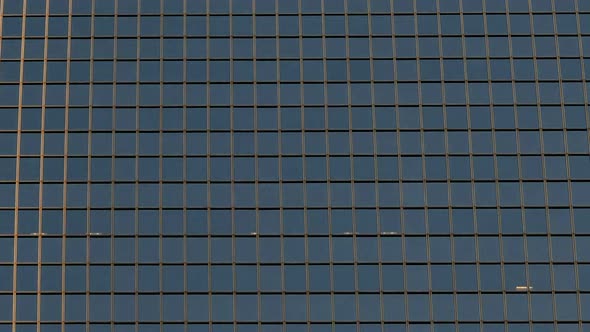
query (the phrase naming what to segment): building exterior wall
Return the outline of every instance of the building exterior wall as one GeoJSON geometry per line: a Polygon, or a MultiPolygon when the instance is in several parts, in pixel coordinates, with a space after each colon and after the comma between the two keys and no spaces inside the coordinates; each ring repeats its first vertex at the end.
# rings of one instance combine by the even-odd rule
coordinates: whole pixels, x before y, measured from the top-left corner
{"type": "Polygon", "coordinates": [[[590,320],[590,163],[589,150],[590,0],[0,0],[0,332],[59,331],[285,332],[502,331],[585,331],[590,320]]]}

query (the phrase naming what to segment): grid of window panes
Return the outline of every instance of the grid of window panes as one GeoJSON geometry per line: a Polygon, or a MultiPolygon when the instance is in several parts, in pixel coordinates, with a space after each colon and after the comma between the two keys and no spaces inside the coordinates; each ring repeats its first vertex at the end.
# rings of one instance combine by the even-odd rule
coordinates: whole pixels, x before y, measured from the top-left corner
{"type": "Polygon", "coordinates": [[[590,321],[590,164],[589,149],[590,0],[0,0],[0,332],[162,331],[183,332],[231,332],[555,331],[584,331],[590,321]]]}

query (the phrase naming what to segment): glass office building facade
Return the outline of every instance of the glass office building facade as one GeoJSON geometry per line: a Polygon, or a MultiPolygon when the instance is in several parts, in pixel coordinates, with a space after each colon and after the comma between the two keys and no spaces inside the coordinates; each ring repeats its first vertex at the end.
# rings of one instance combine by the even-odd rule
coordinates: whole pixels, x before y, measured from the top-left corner
{"type": "Polygon", "coordinates": [[[357,332],[586,331],[590,322],[590,165],[589,150],[590,0],[0,0],[0,332],[158,332],[357,332]]]}

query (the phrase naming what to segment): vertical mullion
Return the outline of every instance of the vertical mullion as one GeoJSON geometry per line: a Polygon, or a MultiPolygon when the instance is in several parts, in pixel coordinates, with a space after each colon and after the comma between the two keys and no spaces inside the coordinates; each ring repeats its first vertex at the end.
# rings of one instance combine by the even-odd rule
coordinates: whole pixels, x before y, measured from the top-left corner
{"type": "Polygon", "coordinates": [[[212,236],[211,203],[212,199],[211,190],[211,150],[210,113],[211,109],[210,104],[210,30],[210,16],[211,2],[217,0],[206,0],[206,10],[205,14],[206,20],[206,122],[206,143],[207,147],[206,151],[207,169],[206,186],[207,184],[207,229],[208,251],[208,289],[209,311],[209,332],[215,332],[212,320],[213,319],[212,282],[212,236]]]}
{"type": "MultiPolygon", "coordinates": [[[[331,319],[335,322],[335,298],[334,291],[335,287],[334,276],[334,265],[333,256],[334,256],[333,245],[332,216],[331,197],[330,166],[329,131],[328,106],[328,96],[327,63],[326,30],[325,26],[326,18],[326,2],[330,0],[321,0],[321,7],[322,29],[322,59],[323,73],[322,71],[324,93],[323,98],[324,105],[323,105],[325,129],[324,127],[325,152],[324,156],[326,163],[326,189],[327,209],[328,235],[327,239],[329,248],[329,264],[330,292],[332,312],[331,319]]],[[[306,129],[305,124],[304,113],[302,110],[302,119],[303,153],[305,154],[306,129]]],[[[335,326],[333,326],[331,331],[335,331],[335,326]]],[[[308,166],[304,163],[304,169],[308,166]]]]}
{"type": "Polygon", "coordinates": [[[92,203],[91,205],[92,171],[91,163],[92,161],[92,144],[93,132],[92,123],[94,84],[94,54],[95,44],[94,46],[95,36],[95,0],[91,0],[91,13],[90,17],[91,23],[90,48],[90,53],[89,94],[89,126],[88,137],[87,180],[87,205],[86,209],[87,213],[86,218],[86,260],[85,264],[86,270],[86,285],[85,289],[86,303],[86,332],[90,332],[90,260],[91,228],[90,220],[92,203]]]}
{"type": "MultiPolygon", "coordinates": [[[[465,91],[467,126],[467,131],[469,162],[469,172],[471,195],[471,200],[474,232],[475,236],[476,246],[479,250],[478,214],[476,182],[474,167],[473,135],[471,113],[471,101],[469,93],[469,84],[467,75],[467,71],[465,71],[465,91]]],[[[487,25],[485,3],[486,0],[482,0],[482,14],[484,30],[484,41],[486,49],[486,63],[488,64],[487,68],[489,68],[490,59],[490,55],[487,40],[487,25]]],[[[478,257],[473,264],[475,267],[478,301],[479,309],[481,308],[481,292],[480,273],[479,268],[480,262],[478,257]]],[[[479,314],[478,319],[482,325],[483,317],[482,310],[479,310],[479,314]]],[[[464,19],[462,19],[462,33],[465,35],[465,28],[464,19]]],[[[463,8],[462,18],[466,16],[463,8]]],[[[457,311],[460,309],[457,305],[457,311]]],[[[489,80],[488,82],[488,89],[489,87],[489,80]]],[[[467,61],[463,64],[466,65],[467,61]]]]}
{"type": "MultiPolygon", "coordinates": [[[[259,238],[260,226],[259,228],[260,220],[260,194],[259,196],[260,184],[259,180],[260,174],[259,169],[258,136],[258,112],[257,83],[256,34],[255,16],[253,12],[252,17],[253,18],[252,25],[252,50],[253,82],[252,81],[253,89],[253,105],[254,127],[253,129],[254,133],[254,151],[255,173],[254,179],[255,185],[255,243],[257,290],[260,293],[261,285],[261,274],[260,257],[259,238]]],[[[252,4],[255,4],[255,0],[252,0],[252,4]]],[[[237,1],[245,1],[243,0],[234,0],[237,1]]]]}
{"type": "MultiPolygon", "coordinates": [[[[286,309],[287,305],[286,284],[286,278],[284,256],[284,217],[283,219],[284,209],[280,213],[281,226],[280,230],[281,234],[281,305],[281,320],[283,332],[287,330],[286,316],[287,314],[286,309]]],[[[278,102],[280,106],[280,82],[281,78],[280,63],[280,35],[279,22],[280,18],[279,11],[279,0],[274,0],[275,10],[274,14],[275,18],[276,57],[277,61],[277,80],[278,102]]],[[[301,112],[301,117],[303,118],[303,112],[301,112]]],[[[304,143],[304,139],[302,137],[302,144],[304,143]]],[[[303,126],[303,121],[301,121],[303,129],[303,126]]],[[[261,315],[262,313],[262,307],[261,309],[261,315]]]]}
{"type": "MultiPolygon", "coordinates": [[[[305,290],[306,304],[306,330],[311,331],[311,305],[310,282],[310,271],[309,258],[310,254],[309,247],[309,236],[308,232],[309,214],[308,206],[304,200],[303,210],[305,223],[304,237],[305,239],[305,270],[306,286],[305,290]]],[[[299,88],[302,118],[304,116],[305,111],[304,100],[304,60],[303,43],[304,39],[303,32],[303,5],[302,0],[297,0],[298,11],[297,15],[298,33],[299,58],[298,56],[299,66],[299,88]]],[[[283,202],[283,192],[282,167],[281,152],[279,149],[279,198],[279,204],[282,208],[283,202]]],[[[305,186],[304,188],[304,198],[305,200],[305,186]]],[[[282,139],[279,135],[279,142],[282,139]]]]}
{"type": "Polygon", "coordinates": [[[159,58],[159,106],[158,104],[159,112],[159,205],[158,209],[159,227],[159,260],[158,264],[159,270],[159,299],[160,315],[159,319],[160,331],[164,332],[164,295],[163,272],[164,268],[163,261],[164,229],[163,192],[165,187],[164,182],[164,173],[163,169],[164,161],[164,137],[165,133],[164,128],[164,113],[163,100],[164,96],[163,92],[164,88],[164,24],[164,6],[165,0],[159,0],[160,5],[159,20],[159,45],[160,49],[159,58]]]}
{"type": "MultiPolygon", "coordinates": [[[[500,242],[502,238],[501,235],[502,222],[501,209],[499,200],[500,194],[500,181],[499,177],[497,148],[496,139],[495,114],[495,109],[492,102],[493,98],[493,93],[491,77],[491,67],[489,63],[486,66],[487,71],[486,76],[487,76],[488,92],[490,103],[490,116],[492,140],[492,147],[494,163],[494,170],[496,193],[497,200],[496,201],[496,209],[498,216],[499,234],[498,236],[500,242]]],[[[501,279],[502,288],[503,314],[505,320],[507,316],[507,312],[506,308],[507,304],[506,295],[506,290],[504,278],[501,279]]],[[[486,34],[485,36],[486,58],[486,62],[489,62],[489,56],[490,52],[489,39],[487,32],[487,20],[484,14],[484,26],[486,34]]],[[[476,239],[476,259],[479,263],[479,242],[477,236],[476,239]]],[[[504,263],[500,261],[500,271],[502,276],[504,276],[504,263]]],[[[477,234],[477,219],[475,219],[475,231],[477,234]]],[[[468,73],[465,65],[465,77],[467,78],[468,73]]],[[[491,0],[484,0],[483,6],[485,6],[486,2],[491,0]]],[[[506,322],[504,322],[505,330],[507,327],[506,322]]]]}
{"type": "Polygon", "coordinates": [[[375,234],[375,239],[377,243],[377,267],[379,288],[379,300],[380,322],[379,322],[381,331],[384,331],[384,314],[383,287],[382,258],[381,238],[382,230],[381,232],[379,201],[379,188],[378,165],[379,157],[377,151],[376,124],[377,125],[375,113],[376,108],[375,104],[375,75],[373,47],[372,17],[371,4],[371,0],[367,0],[367,13],[369,40],[369,54],[371,90],[371,113],[373,154],[372,156],[374,165],[373,166],[374,178],[373,182],[375,194],[375,213],[377,234],[375,234]]]}
{"type": "MultiPolygon", "coordinates": [[[[3,26],[4,10],[4,0],[0,0],[0,45],[2,45],[3,34],[2,33],[3,26]]],[[[0,61],[2,61],[1,57],[0,56],[0,61]]],[[[7,0],[9,1],[11,0],[7,0]]]]}
{"type": "Polygon", "coordinates": [[[188,218],[187,213],[187,178],[188,176],[187,163],[187,86],[188,75],[187,74],[187,46],[188,42],[187,37],[188,33],[187,28],[187,4],[189,0],[183,0],[183,11],[182,15],[183,19],[183,51],[182,55],[183,69],[183,76],[182,85],[183,95],[182,110],[183,118],[182,136],[183,143],[182,170],[183,174],[182,179],[182,188],[183,192],[182,197],[183,202],[182,211],[183,224],[182,237],[183,244],[182,248],[183,256],[183,306],[184,332],[188,332],[188,322],[189,318],[188,305],[188,276],[187,253],[187,230],[188,232],[187,221],[188,218]]]}
{"type": "MultiPolygon", "coordinates": [[[[280,277],[281,281],[281,305],[282,307],[280,320],[282,324],[283,331],[286,331],[286,296],[285,292],[286,284],[285,272],[284,233],[284,211],[281,207],[279,210],[280,233],[281,251],[280,277]]],[[[279,0],[274,0],[275,11],[273,15],[275,19],[275,42],[277,83],[278,99],[278,105],[277,110],[279,114],[279,120],[278,118],[279,125],[281,124],[280,113],[280,93],[281,89],[280,54],[280,32],[279,28],[280,24],[279,13],[279,0]]],[[[259,320],[262,321],[262,296],[259,290],[259,320]]],[[[302,145],[304,148],[304,143],[303,132],[302,133],[302,145]]],[[[256,8],[254,7],[252,12],[256,13],[256,8]]],[[[262,328],[259,324],[259,330],[262,328]]]]}
{"type": "MultiPolygon", "coordinates": [[[[531,38],[532,55],[533,59],[534,75],[536,98],[536,108],[539,126],[538,127],[541,150],[541,157],[544,191],[547,192],[547,172],[545,158],[544,138],[543,131],[541,111],[541,98],[539,86],[538,68],[536,46],[536,42],[535,38],[531,38]]],[[[531,275],[528,254],[527,229],[526,208],[522,212],[523,227],[524,233],[523,239],[524,243],[524,249],[526,281],[526,286],[531,288],[531,275]]],[[[528,5],[529,15],[531,35],[535,36],[534,27],[534,18],[532,5],[532,1],[528,0],[528,5]]],[[[545,195],[544,204],[545,218],[547,229],[550,229],[549,222],[549,210],[548,195],[545,195]]],[[[527,292],[527,298],[530,304],[529,309],[529,321],[533,320],[532,315],[532,296],[529,289],[527,292]]],[[[547,236],[547,242],[549,257],[552,257],[551,241],[550,236],[547,236]]],[[[551,283],[553,284],[553,279],[551,276],[551,283]]],[[[552,262],[548,262],[551,266],[552,262]]]]}
{"type": "MultiPolygon", "coordinates": [[[[555,59],[556,59],[558,79],[560,100],[560,109],[562,120],[562,128],[565,151],[564,150],[565,158],[565,167],[569,195],[570,209],[571,212],[571,183],[569,171],[568,135],[567,134],[564,102],[562,85],[560,59],[560,55],[557,23],[556,21],[557,17],[556,13],[555,2],[551,0],[551,14],[553,22],[553,35],[556,52],[555,59]]],[[[550,255],[549,260],[549,269],[551,285],[551,295],[553,303],[553,316],[552,318],[555,329],[558,329],[557,318],[555,283],[555,279],[552,242],[553,235],[551,231],[551,226],[552,222],[549,217],[548,242],[548,249],[550,255]]],[[[572,244],[574,239],[572,235],[572,244]]]]}
{"type": "Polygon", "coordinates": [[[141,0],[135,0],[137,5],[136,36],[137,43],[136,44],[136,97],[135,109],[136,113],[135,142],[135,181],[134,200],[135,204],[134,223],[134,281],[134,330],[139,331],[139,259],[139,242],[141,238],[139,236],[139,215],[141,211],[139,208],[139,194],[141,187],[141,183],[139,182],[140,150],[140,86],[140,67],[141,51],[140,53],[142,39],[141,38],[141,0]]]}
{"type": "Polygon", "coordinates": [[[46,111],[47,83],[48,35],[49,7],[49,1],[46,1],[45,10],[44,37],[43,64],[43,83],[41,113],[41,131],[39,167],[39,187],[38,218],[38,230],[37,267],[37,301],[36,305],[37,315],[37,332],[41,332],[41,327],[40,323],[41,319],[41,285],[42,277],[41,273],[42,263],[42,242],[43,228],[42,224],[43,220],[42,216],[43,208],[44,167],[44,160],[45,156],[44,152],[45,142],[45,123],[46,111]]]}
{"type": "MultiPolygon", "coordinates": [[[[283,204],[285,195],[282,194],[285,189],[283,178],[283,134],[281,124],[281,77],[278,46],[278,40],[275,40],[276,78],[277,107],[276,105],[277,119],[276,128],[277,134],[277,153],[278,175],[278,189],[279,195],[278,199],[279,203],[279,221],[280,261],[283,262],[284,254],[283,242],[282,223],[284,208],[283,204]]],[[[303,69],[300,65],[299,94],[301,102],[301,108],[303,111],[303,69]]],[[[305,182],[303,182],[303,208],[305,212],[307,208],[305,202],[306,193],[305,188],[305,182]]],[[[256,16],[254,16],[254,33],[256,36],[256,16]]],[[[277,25],[275,33],[280,33],[279,28],[277,25]]],[[[302,24],[301,18],[299,21],[300,28],[302,24]]],[[[302,64],[302,55],[299,60],[302,64]]],[[[257,0],[261,2],[266,0],[257,0]]]]}
{"type": "MultiPolygon", "coordinates": [[[[520,204],[521,220],[523,220],[525,215],[524,189],[525,183],[523,180],[522,155],[522,147],[520,143],[520,128],[518,120],[518,110],[517,103],[518,97],[516,94],[516,80],[512,36],[512,31],[510,19],[510,4],[509,0],[505,0],[506,12],[506,20],[508,35],[508,45],[510,65],[510,72],[512,91],[512,98],[514,117],[514,121],[516,129],[516,142],[518,166],[518,181],[520,189],[519,198],[520,196],[520,204]]],[[[502,263],[503,286],[505,297],[505,316],[508,312],[508,294],[505,292],[510,291],[507,287],[505,269],[504,247],[502,239],[502,224],[500,224],[498,237],[500,246],[500,259],[502,263]]],[[[506,326],[507,330],[509,327],[507,324],[506,326]]],[[[529,315],[529,323],[531,318],[529,315]]],[[[526,272],[526,265],[525,267],[525,274],[526,272]]]]}
{"type": "MultiPolygon", "coordinates": [[[[234,29],[233,20],[233,0],[228,0],[228,5],[229,37],[229,86],[230,92],[229,96],[230,120],[230,127],[229,131],[230,139],[230,154],[229,158],[230,164],[230,184],[231,224],[231,247],[232,257],[231,261],[232,285],[232,300],[233,322],[233,328],[234,332],[238,332],[236,320],[237,320],[237,314],[236,316],[238,299],[237,290],[237,283],[236,276],[237,272],[236,265],[236,242],[235,211],[235,192],[234,171],[234,151],[233,128],[233,109],[234,105],[233,98],[234,85],[233,72],[233,33],[234,29]]],[[[255,0],[251,0],[252,4],[255,0]]]]}
{"type": "MultiPolygon", "coordinates": [[[[565,165],[568,193],[568,208],[570,215],[570,227],[571,231],[570,236],[572,243],[570,249],[572,252],[574,272],[576,272],[576,264],[577,262],[575,248],[575,229],[573,223],[573,210],[572,183],[569,158],[570,158],[568,142],[568,134],[566,115],[565,102],[562,73],[561,68],[561,54],[559,40],[559,32],[557,24],[557,15],[556,2],[555,0],[551,0],[551,4],[553,21],[554,38],[556,51],[557,70],[559,87],[560,102],[560,106],[562,118],[563,135],[565,150],[565,165]]],[[[554,303],[553,309],[554,328],[558,329],[559,325],[558,324],[557,309],[558,303],[556,298],[555,275],[553,268],[553,260],[551,256],[550,266],[552,285],[552,295],[554,303]]],[[[547,188],[545,188],[546,197],[548,195],[547,188]]],[[[552,234],[548,237],[551,242],[552,234]]],[[[560,234],[559,237],[567,237],[564,235],[560,234]]],[[[577,304],[579,304],[579,297],[577,297],[577,304]]],[[[579,54],[583,54],[581,48],[579,54]]],[[[578,321],[582,318],[578,315],[578,321]]]]}
{"type": "Polygon", "coordinates": [[[356,326],[356,330],[360,332],[360,311],[359,304],[360,300],[359,289],[358,272],[359,268],[358,263],[357,237],[356,216],[356,205],[354,167],[354,146],[353,141],[354,133],[352,121],[353,120],[352,111],[352,92],[353,86],[351,75],[350,37],[349,20],[349,15],[348,2],[351,0],[344,0],[344,14],[345,30],[346,52],[345,56],[347,69],[346,72],[347,96],[347,113],[349,126],[347,131],[348,133],[349,152],[348,156],[350,165],[350,184],[351,201],[352,237],[353,268],[354,276],[355,318],[356,326]]]}
{"type": "Polygon", "coordinates": [[[116,153],[116,147],[117,137],[116,133],[117,123],[116,118],[117,110],[117,66],[118,44],[117,40],[118,34],[118,0],[114,0],[114,6],[113,18],[114,24],[113,53],[113,73],[112,78],[113,82],[112,113],[112,130],[111,149],[112,153],[111,166],[111,196],[110,219],[110,224],[111,228],[110,233],[110,281],[110,314],[110,328],[111,332],[115,332],[115,327],[114,323],[115,317],[115,291],[114,287],[115,273],[114,275],[115,267],[114,263],[115,259],[115,209],[116,203],[115,199],[116,195],[116,173],[115,169],[116,153]]]}
{"type": "MultiPolygon", "coordinates": [[[[517,108],[517,102],[516,87],[514,71],[514,57],[512,44],[512,38],[510,18],[509,3],[506,3],[506,16],[508,35],[509,58],[511,70],[511,79],[513,107],[513,111],[516,130],[516,140],[518,163],[518,167],[520,190],[520,205],[521,215],[525,205],[524,200],[524,186],[522,164],[522,153],[521,151],[522,147],[520,143],[520,129],[518,121],[517,108]]],[[[503,247],[502,234],[500,234],[500,253],[502,261],[504,261],[503,247]]],[[[489,74],[491,74],[491,64],[489,67],[489,74]]]]}
{"type": "Polygon", "coordinates": [[[423,187],[423,203],[424,201],[423,215],[425,223],[425,236],[427,264],[427,280],[429,286],[428,295],[430,328],[432,330],[434,329],[432,307],[432,289],[431,291],[432,278],[429,267],[430,265],[430,236],[428,230],[428,205],[427,207],[428,198],[425,162],[424,124],[423,117],[424,112],[423,107],[423,97],[422,90],[420,50],[418,19],[418,5],[416,0],[413,0],[414,35],[416,52],[417,85],[418,105],[418,111],[422,116],[419,117],[420,131],[419,129],[421,150],[420,154],[421,162],[421,169],[422,177],[421,184],[423,187]]]}
{"type": "Polygon", "coordinates": [[[18,232],[19,218],[19,199],[20,177],[20,167],[22,131],[23,94],[24,66],[25,39],[26,15],[27,0],[23,0],[21,36],[20,69],[19,95],[18,98],[18,122],[17,133],[15,187],[14,232],[13,264],[12,297],[12,332],[17,332],[16,328],[17,312],[17,288],[18,248],[19,236],[18,232]]]}
{"type": "Polygon", "coordinates": [[[229,88],[230,92],[229,96],[230,120],[229,128],[230,142],[230,154],[229,158],[230,166],[230,185],[231,225],[231,234],[230,232],[232,259],[231,258],[232,288],[232,300],[233,322],[233,328],[234,332],[238,331],[236,320],[237,304],[238,297],[237,293],[236,266],[236,256],[235,217],[235,200],[236,202],[234,175],[234,148],[232,119],[233,111],[233,82],[233,33],[234,29],[233,20],[233,0],[228,0],[228,5],[229,37],[229,88]]]}
{"type": "Polygon", "coordinates": [[[394,129],[396,133],[396,142],[398,166],[398,175],[399,203],[399,207],[401,243],[401,250],[403,278],[404,314],[404,322],[407,330],[410,330],[409,318],[408,291],[407,284],[408,276],[407,271],[406,248],[406,238],[404,220],[404,208],[403,203],[404,199],[403,182],[403,166],[401,162],[401,138],[399,108],[399,96],[398,81],[397,58],[395,20],[394,0],[390,0],[391,20],[393,65],[394,69],[393,79],[394,81],[394,108],[396,128],[394,129]]]}
{"type": "MultiPolygon", "coordinates": [[[[325,152],[324,156],[326,163],[326,189],[327,209],[328,235],[327,239],[329,248],[329,269],[331,304],[332,309],[331,319],[335,322],[335,298],[334,291],[335,287],[334,276],[334,266],[333,255],[334,257],[333,244],[332,217],[331,196],[330,168],[329,139],[328,98],[327,61],[326,32],[325,26],[326,18],[326,2],[330,0],[321,0],[322,32],[322,46],[323,86],[324,92],[323,99],[324,105],[323,105],[325,129],[324,127],[325,152]]],[[[303,153],[305,153],[306,129],[304,116],[304,112],[302,110],[302,119],[303,153]]],[[[304,163],[304,169],[308,165],[304,163]]],[[[333,326],[332,331],[336,328],[333,326]]]]}
{"type": "MultiPolygon", "coordinates": [[[[305,286],[306,309],[306,323],[305,330],[308,331],[311,329],[310,315],[311,317],[310,283],[309,268],[310,270],[309,259],[310,252],[309,249],[309,242],[308,225],[309,221],[307,205],[304,203],[303,207],[304,221],[305,260],[305,279],[306,288],[305,286]]],[[[302,0],[296,0],[298,9],[297,15],[298,33],[297,38],[298,42],[299,80],[299,88],[302,118],[303,119],[305,111],[304,102],[304,94],[303,79],[304,75],[303,68],[304,63],[303,60],[304,55],[303,54],[303,5],[302,0]]],[[[279,204],[282,208],[283,200],[282,190],[283,191],[281,162],[279,159],[279,204]]],[[[279,149],[279,156],[281,152],[279,149]]],[[[286,313],[285,315],[285,321],[286,319],[286,313]]]]}
{"type": "MultiPolygon", "coordinates": [[[[575,10],[577,21],[577,28],[578,46],[580,50],[580,55],[581,69],[580,67],[581,72],[582,82],[584,86],[588,86],[588,81],[590,78],[586,76],[585,68],[586,66],[584,58],[590,57],[590,50],[584,50],[582,41],[581,20],[580,14],[579,5],[580,0],[574,0],[575,10]],[[586,51],[586,55],[584,55],[584,51],[586,51]]],[[[583,89],[586,119],[586,128],[590,128],[590,113],[588,107],[590,100],[589,92],[588,89],[583,89]]],[[[587,137],[590,145],[590,131],[587,137]]],[[[576,269],[577,271],[577,264],[576,269]]]]}
{"type": "MultiPolygon", "coordinates": [[[[576,19],[578,44],[580,52],[580,60],[581,68],[580,66],[582,83],[584,87],[588,86],[587,78],[585,73],[584,52],[582,40],[582,35],[580,22],[579,1],[575,0],[574,2],[576,19]]],[[[577,262],[574,262],[574,273],[575,277],[576,293],[578,308],[579,329],[582,330],[583,324],[581,321],[582,317],[579,270],[577,262]]],[[[574,210],[572,206],[572,193],[571,186],[568,186],[570,206],[570,219],[572,230],[572,239],[574,256],[577,252],[576,243],[575,217],[574,210]]],[[[583,89],[584,104],[586,119],[586,128],[590,128],[590,114],[588,111],[589,97],[587,88],[583,89]]],[[[590,144],[590,135],[588,135],[588,141],[590,144]]]]}
{"type": "MultiPolygon", "coordinates": [[[[468,76],[468,56],[466,50],[465,15],[463,3],[470,0],[463,0],[459,2],[459,12],[461,28],[462,56],[465,86],[464,87],[465,101],[468,119],[468,126],[470,125],[470,117],[469,113],[470,109],[469,85],[468,76]]],[[[476,208],[473,208],[474,202],[474,182],[473,177],[472,148],[471,140],[469,137],[470,178],[472,206],[472,217],[474,229],[473,236],[475,247],[475,262],[477,267],[479,260],[479,235],[477,229],[477,217],[476,208]]],[[[445,154],[447,161],[447,173],[451,186],[449,193],[450,200],[452,205],[453,200],[452,193],[452,187],[453,183],[450,174],[450,155],[448,137],[449,130],[448,126],[446,108],[444,109],[445,119],[445,145],[446,149],[445,154]]],[[[457,279],[456,262],[453,258],[453,279],[455,314],[455,322],[458,326],[459,316],[459,306],[457,290],[457,279]]],[[[486,40],[486,62],[488,62],[488,87],[491,92],[491,84],[489,80],[489,51],[487,47],[487,33],[484,37],[486,40]]],[[[468,137],[471,133],[470,127],[468,127],[468,137]]],[[[478,272],[476,272],[476,276],[479,277],[478,272]]],[[[485,27],[485,18],[484,20],[484,29],[485,27]]],[[[479,319],[481,320],[481,311],[479,319]]],[[[454,219],[450,219],[454,222],[454,219]]],[[[482,14],[483,17],[483,9],[482,14]]]]}
{"type": "Polygon", "coordinates": [[[164,25],[163,23],[165,18],[164,13],[164,6],[165,0],[159,0],[160,5],[159,20],[159,45],[160,49],[159,58],[159,106],[158,104],[159,113],[159,182],[158,180],[159,194],[158,218],[159,224],[159,259],[158,263],[159,283],[159,306],[160,310],[159,317],[160,332],[164,332],[164,300],[163,277],[163,271],[164,267],[163,262],[164,229],[163,224],[163,214],[164,216],[163,207],[164,174],[163,168],[164,162],[164,140],[163,138],[165,134],[164,127],[164,109],[163,104],[164,70],[164,25]]]}
{"type": "MultiPolygon", "coordinates": [[[[283,190],[282,186],[283,172],[282,154],[283,154],[282,118],[281,97],[281,70],[279,40],[280,29],[279,26],[279,0],[272,0],[275,5],[274,21],[275,27],[275,52],[277,91],[277,123],[278,153],[279,179],[281,182],[279,185],[279,228],[280,254],[280,264],[281,276],[285,270],[285,248],[284,225],[284,216],[285,212],[283,204],[283,190]]],[[[303,186],[303,208],[305,212],[306,206],[307,189],[305,182],[305,138],[302,130],[301,139],[301,163],[303,186]]],[[[281,278],[281,291],[283,308],[286,308],[285,282],[285,278],[281,278]]],[[[303,101],[303,83],[301,83],[300,92],[300,100],[303,101]]],[[[286,314],[281,313],[281,320],[285,325],[286,314]]],[[[259,310],[260,314],[258,319],[262,320],[262,306],[260,305],[259,310]]],[[[303,102],[301,108],[301,115],[303,118],[303,102]]],[[[260,3],[266,0],[256,0],[260,3]]],[[[254,16],[254,22],[256,22],[256,16],[254,16]]],[[[261,325],[258,330],[262,330],[261,325]]],[[[262,303],[262,299],[260,299],[260,304],[262,303]]],[[[286,324],[283,328],[285,330],[286,324]]]]}
{"type": "MultiPolygon", "coordinates": [[[[493,93],[491,77],[491,65],[488,26],[486,1],[495,1],[493,0],[482,0],[482,12],[484,31],[484,38],[486,57],[486,71],[488,89],[488,93],[490,105],[492,142],[492,151],[494,163],[494,170],[495,180],[494,187],[496,198],[496,204],[495,209],[498,216],[499,229],[501,229],[501,222],[499,196],[499,188],[497,162],[496,149],[493,120],[493,93]]],[[[481,266],[479,256],[479,239],[477,205],[474,209],[473,219],[474,221],[474,228],[476,248],[476,271],[480,326],[484,327],[483,318],[483,307],[481,277],[481,266]]],[[[468,76],[468,71],[465,69],[466,92],[468,124],[470,129],[469,136],[470,158],[471,178],[475,179],[475,174],[473,156],[472,124],[471,113],[472,111],[470,103],[468,76]]],[[[472,186],[473,193],[472,194],[474,204],[476,205],[477,194],[475,190],[475,186],[472,186]]],[[[501,230],[498,237],[501,246],[501,230]]],[[[506,301],[503,295],[503,306],[505,306],[506,301]]],[[[503,271],[503,263],[501,263],[501,271],[503,271]]]]}
{"type": "Polygon", "coordinates": [[[65,325],[66,295],[65,291],[66,287],[66,249],[67,239],[66,235],[67,221],[67,198],[68,176],[68,159],[69,137],[69,106],[71,66],[71,47],[72,25],[72,0],[68,0],[68,12],[67,17],[68,25],[67,40],[66,63],[66,85],[65,108],[64,141],[64,153],[63,164],[64,168],[63,173],[63,188],[62,199],[63,203],[62,212],[62,233],[61,238],[62,242],[61,283],[61,332],[65,332],[65,325]]]}
{"type": "MultiPolygon", "coordinates": [[[[445,158],[446,178],[445,183],[447,187],[447,195],[449,231],[449,236],[451,259],[450,263],[451,271],[451,284],[456,286],[455,261],[455,245],[454,238],[452,204],[449,160],[448,149],[448,143],[447,136],[445,134],[447,126],[446,105],[446,92],[445,79],[444,62],[442,25],[441,14],[441,0],[436,0],[436,9],[438,37],[438,46],[441,83],[441,99],[442,103],[441,107],[443,116],[443,129],[445,153],[445,158]]],[[[457,299],[456,294],[454,291],[451,295],[453,299],[453,312],[455,312],[457,307],[457,299]]],[[[458,329],[458,321],[454,315],[453,321],[456,332],[458,329]]],[[[431,283],[432,281],[432,264],[430,269],[431,283]]],[[[482,294],[478,291],[478,297],[482,294]]],[[[430,310],[435,310],[432,306],[430,310]]],[[[480,313],[481,311],[481,302],[480,304],[480,313]]],[[[480,321],[480,327],[483,326],[480,321]]],[[[424,161],[426,164],[426,156],[424,161]]],[[[424,112],[422,112],[423,116],[424,118],[424,112]]]]}

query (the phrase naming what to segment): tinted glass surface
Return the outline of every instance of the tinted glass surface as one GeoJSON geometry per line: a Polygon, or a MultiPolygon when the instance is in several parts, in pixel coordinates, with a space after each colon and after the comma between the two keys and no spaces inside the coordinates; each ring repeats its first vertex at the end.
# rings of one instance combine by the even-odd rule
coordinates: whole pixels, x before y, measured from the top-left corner
{"type": "Polygon", "coordinates": [[[472,331],[585,331],[590,320],[590,161],[589,148],[590,2],[581,0],[0,0],[0,332],[31,331],[313,332],[472,331]]]}

